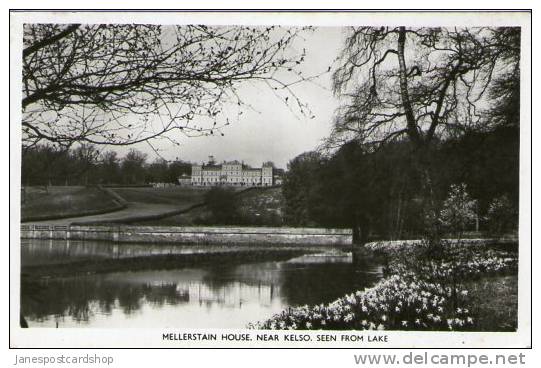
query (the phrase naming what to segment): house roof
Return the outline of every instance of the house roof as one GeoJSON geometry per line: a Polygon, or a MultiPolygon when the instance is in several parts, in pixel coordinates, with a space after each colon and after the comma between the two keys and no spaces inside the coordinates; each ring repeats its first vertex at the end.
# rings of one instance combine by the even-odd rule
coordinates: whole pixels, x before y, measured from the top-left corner
{"type": "Polygon", "coordinates": [[[224,162],[224,164],[235,165],[242,165],[241,162],[237,161],[239,160],[234,160],[232,161],[228,161],[224,162]]]}

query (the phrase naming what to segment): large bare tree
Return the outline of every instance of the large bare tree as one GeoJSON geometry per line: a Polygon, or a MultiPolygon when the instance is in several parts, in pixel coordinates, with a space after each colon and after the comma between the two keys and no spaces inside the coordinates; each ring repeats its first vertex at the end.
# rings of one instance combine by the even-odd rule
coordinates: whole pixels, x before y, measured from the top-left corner
{"type": "Polygon", "coordinates": [[[328,142],[328,146],[338,146],[349,140],[355,139],[366,144],[377,145],[406,137],[418,148],[428,147],[436,138],[459,134],[467,130],[483,127],[490,123],[484,117],[489,104],[487,91],[494,80],[510,73],[514,75],[518,74],[518,61],[520,53],[520,28],[456,28],[409,28],[403,27],[367,27],[351,28],[340,58],[340,62],[333,75],[335,93],[345,101],[337,113],[333,132],[328,142]]]}
{"type": "Polygon", "coordinates": [[[175,131],[187,135],[216,134],[228,121],[221,113],[226,102],[242,105],[243,101],[237,93],[239,83],[245,81],[259,81],[268,85],[276,93],[284,92],[281,97],[289,104],[296,103],[302,110],[302,104],[291,91],[289,83],[295,83],[300,75],[295,69],[304,59],[304,51],[293,54],[290,47],[302,29],[273,27],[211,27],[203,25],[172,26],[138,25],[26,24],[24,28],[22,92],[23,127],[23,145],[27,147],[40,143],[52,143],[58,146],[69,146],[75,142],[114,145],[127,145],[163,137],[172,138],[175,131]]]}

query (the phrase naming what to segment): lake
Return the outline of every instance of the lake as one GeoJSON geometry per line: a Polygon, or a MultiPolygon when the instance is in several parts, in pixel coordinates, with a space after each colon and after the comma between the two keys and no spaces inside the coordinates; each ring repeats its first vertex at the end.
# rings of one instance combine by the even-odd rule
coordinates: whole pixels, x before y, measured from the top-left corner
{"type": "Polygon", "coordinates": [[[179,245],[120,244],[100,242],[37,240],[22,240],[21,251],[22,280],[21,285],[21,309],[29,327],[86,327],[109,328],[141,327],[152,328],[245,328],[248,323],[266,319],[287,308],[298,305],[328,303],[348,293],[370,287],[382,277],[382,267],[377,263],[354,262],[351,253],[338,248],[324,247],[303,248],[279,246],[179,245]]]}

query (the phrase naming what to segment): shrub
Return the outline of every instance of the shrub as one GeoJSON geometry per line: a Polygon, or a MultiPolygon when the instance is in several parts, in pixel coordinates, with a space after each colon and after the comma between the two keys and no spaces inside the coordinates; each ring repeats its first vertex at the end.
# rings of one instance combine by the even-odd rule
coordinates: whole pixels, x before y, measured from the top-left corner
{"type": "Polygon", "coordinates": [[[207,206],[211,213],[211,218],[208,219],[211,223],[219,225],[229,225],[234,224],[237,222],[239,214],[238,207],[238,202],[234,190],[231,188],[214,187],[206,193],[204,198],[207,206]]]}
{"type": "Polygon", "coordinates": [[[500,235],[516,227],[517,219],[517,212],[509,199],[505,194],[501,196],[493,199],[488,208],[487,215],[489,230],[492,234],[500,235]]]}
{"type": "Polygon", "coordinates": [[[477,207],[477,201],[470,198],[465,184],[461,184],[457,185],[451,185],[451,187],[447,199],[443,202],[443,207],[439,215],[439,221],[444,228],[452,233],[455,237],[460,237],[467,227],[475,221],[477,217],[476,211],[477,207]]]}

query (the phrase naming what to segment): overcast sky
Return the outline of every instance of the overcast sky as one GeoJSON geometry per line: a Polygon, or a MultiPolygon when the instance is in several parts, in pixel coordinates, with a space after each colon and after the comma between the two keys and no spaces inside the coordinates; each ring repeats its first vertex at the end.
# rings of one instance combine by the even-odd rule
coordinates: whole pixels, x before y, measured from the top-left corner
{"type": "MultiPolygon", "coordinates": [[[[292,112],[271,90],[262,84],[245,84],[240,89],[240,94],[245,103],[251,107],[242,107],[242,114],[229,125],[222,130],[225,136],[195,137],[179,137],[180,147],[174,146],[168,141],[154,143],[163,158],[170,160],[178,158],[185,161],[197,162],[206,161],[209,155],[213,155],[217,161],[237,159],[253,166],[260,166],[263,161],[273,161],[279,168],[284,168],[290,160],[301,153],[315,149],[330,132],[334,111],[338,103],[331,90],[331,73],[326,73],[317,79],[317,83],[305,82],[296,85],[294,92],[301,100],[309,105],[315,118],[292,112]]],[[[326,71],[336,58],[343,43],[343,28],[318,28],[313,32],[304,34],[305,40],[296,42],[293,46],[300,49],[305,48],[307,55],[301,69],[304,75],[316,75],[326,71]]],[[[147,144],[142,144],[134,147],[148,154],[148,162],[158,157],[147,144]]]]}

